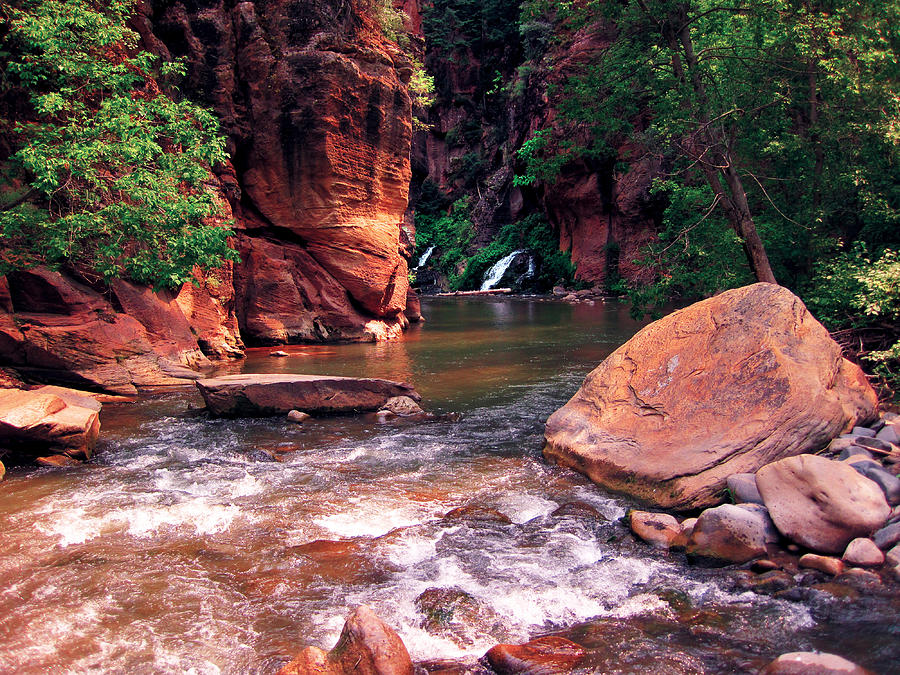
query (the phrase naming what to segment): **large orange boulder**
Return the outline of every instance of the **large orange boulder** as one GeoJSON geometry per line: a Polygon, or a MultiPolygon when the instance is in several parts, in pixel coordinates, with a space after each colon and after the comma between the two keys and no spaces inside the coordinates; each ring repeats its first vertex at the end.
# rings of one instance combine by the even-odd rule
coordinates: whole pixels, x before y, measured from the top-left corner
{"type": "Polygon", "coordinates": [[[334,648],[328,653],[315,647],[309,647],[279,671],[280,675],[413,675],[414,668],[406,647],[396,632],[375,614],[371,608],[362,605],[347,619],[340,637],[334,648]]]}
{"type": "Polygon", "coordinates": [[[546,425],[544,455],[552,462],[576,468],[601,485],[639,497],[660,507],[687,509],[720,503],[728,475],[752,472],[777,459],[819,449],[845,429],[874,418],[878,399],[859,368],[842,357],[840,348],[794,294],[780,286],[761,283],[733,290],[689,306],[647,326],[590,373],[573,399],[550,417],[546,425]]]}
{"type": "Polygon", "coordinates": [[[18,454],[35,457],[50,452],[82,459],[88,458],[98,438],[100,429],[99,413],[102,406],[94,400],[59,388],[47,388],[47,391],[29,391],[17,389],[0,389],[0,443],[18,454]]]}

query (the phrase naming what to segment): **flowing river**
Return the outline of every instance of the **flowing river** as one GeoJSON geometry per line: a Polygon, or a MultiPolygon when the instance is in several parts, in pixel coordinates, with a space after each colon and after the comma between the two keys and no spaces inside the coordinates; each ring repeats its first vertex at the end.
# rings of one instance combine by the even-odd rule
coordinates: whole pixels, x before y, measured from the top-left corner
{"type": "Polygon", "coordinates": [[[268,349],[253,350],[234,372],[294,372],[382,377],[410,382],[421,392],[424,407],[440,416],[431,421],[379,423],[370,416],[317,419],[300,426],[278,419],[211,420],[193,410],[202,403],[193,388],[144,398],[137,404],[104,406],[102,439],[94,460],[72,470],[10,470],[0,489],[0,673],[272,673],[308,644],[331,649],[351,609],[365,602],[398,631],[416,661],[455,659],[471,663],[497,642],[521,642],[540,634],[561,634],[589,650],[586,673],[753,673],[779,653],[816,648],[841,654],[883,674],[900,664],[897,593],[820,584],[781,598],[746,591],[740,572],[689,567],[679,554],[663,554],[636,542],[618,521],[631,503],[602,491],[574,472],[550,466],[540,456],[544,420],[573,394],[588,371],[639,328],[620,304],[573,305],[532,300],[435,298],[422,302],[427,324],[411,328],[403,341],[380,344],[288,347],[289,358],[271,358],[268,349]],[[456,507],[470,507],[469,516],[443,517],[456,507]]]}

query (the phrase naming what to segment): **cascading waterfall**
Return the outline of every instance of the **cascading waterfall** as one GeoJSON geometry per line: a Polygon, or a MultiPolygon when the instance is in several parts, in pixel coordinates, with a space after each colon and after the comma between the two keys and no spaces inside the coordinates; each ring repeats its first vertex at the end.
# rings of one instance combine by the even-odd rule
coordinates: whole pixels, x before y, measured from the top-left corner
{"type": "Polygon", "coordinates": [[[432,245],[423,253],[414,269],[418,269],[422,267],[428,260],[435,249],[435,245],[432,245]]]}
{"type": "Polygon", "coordinates": [[[517,255],[527,252],[523,249],[519,249],[509,254],[500,260],[491,267],[486,274],[480,290],[485,291],[490,290],[498,284],[517,255]]]}

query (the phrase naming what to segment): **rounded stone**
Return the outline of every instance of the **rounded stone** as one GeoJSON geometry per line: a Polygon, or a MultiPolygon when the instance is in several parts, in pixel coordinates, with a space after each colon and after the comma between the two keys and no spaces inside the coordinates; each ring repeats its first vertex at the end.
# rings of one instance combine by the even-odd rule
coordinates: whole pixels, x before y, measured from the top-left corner
{"type": "Polygon", "coordinates": [[[687,553],[692,555],[738,563],[742,563],[766,555],[766,542],[765,525],[762,514],[727,504],[721,506],[705,510],[700,515],[687,544],[687,553]]]}
{"type": "Polygon", "coordinates": [[[779,531],[786,537],[812,550],[828,553],[843,553],[848,543],[855,538],[869,536],[885,523],[890,513],[890,508],[881,489],[875,483],[861,475],[845,463],[813,455],[799,455],[774,462],[763,467],[757,473],[757,484],[770,515],[779,531]]]}
{"type": "Polygon", "coordinates": [[[869,671],[842,657],[833,654],[809,652],[795,652],[781,655],[761,671],[759,675],[872,675],[869,671]]]}
{"type": "Polygon", "coordinates": [[[884,554],[871,539],[865,538],[857,538],[850,542],[841,559],[846,563],[862,567],[876,567],[884,564],[884,554]]]}
{"type": "Polygon", "coordinates": [[[814,554],[809,553],[804,555],[800,558],[798,563],[801,568],[813,569],[834,576],[841,574],[844,570],[844,563],[839,559],[833,557],[814,554]]]}
{"type": "Polygon", "coordinates": [[[287,420],[291,422],[301,424],[310,419],[311,419],[311,415],[301,411],[297,410],[290,410],[287,415],[287,420]]]}
{"type": "Polygon", "coordinates": [[[763,504],[762,498],[757,488],[755,475],[751,473],[739,473],[729,476],[726,482],[727,487],[736,503],[746,503],[763,504]]]}
{"type": "Polygon", "coordinates": [[[657,548],[669,548],[682,540],[682,529],[675,517],[669,514],[638,511],[630,511],[630,526],[635,535],[647,543],[657,548]]]}

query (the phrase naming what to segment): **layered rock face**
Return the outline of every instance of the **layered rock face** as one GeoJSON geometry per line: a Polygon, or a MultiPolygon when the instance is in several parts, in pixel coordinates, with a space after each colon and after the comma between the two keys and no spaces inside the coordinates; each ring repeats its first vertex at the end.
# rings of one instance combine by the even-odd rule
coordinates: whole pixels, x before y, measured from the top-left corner
{"type": "Polygon", "coordinates": [[[366,340],[398,334],[408,287],[408,264],[401,252],[400,229],[407,203],[410,174],[411,104],[406,85],[412,72],[410,60],[381,34],[381,30],[360,3],[348,0],[295,0],[291,2],[149,2],[137,26],[149,48],[166,56],[185,57],[190,70],[184,88],[216,111],[228,136],[233,165],[219,172],[232,207],[242,261],[235,269],[236,312],[244,340],[252,344],[331,340],[366,340]]]}
{"type": "Polygon", "coordinates": [[[839,347],[799,300],[785,288],[769,284],[754,284],[705,300],[650,324],[590,373],[576,395],[547,421],[544,454],[549,460],[578,469],[599,484],[637,496],[660,506],[686,510],[719,502],[729,475],[754,471],[777,459],[820,449],[843,430],[874,417],[878,399],[859,368],[842,357],[839,347]]]}
{"type": "Polygon", "coordinates": [[[176,293],[156,292],[121,281],[106,289],[83,276],[40,269],[12,274],[0,281],[0,362],[36,379],[68,382],[80,387],[130,394],[138,387],[181,383],[212,360],[243,355],[244,345],[316,341],[366,341],[397,337],[406,323],[408,242],[400,238],[410,179],[411,106],[407,86],[412,70],[408,58],[385,37],[364,4],[353,0],[305,0],[237,3],[220,0],[172,2],[141,2],[133,22],[147,49],[168,57],[185,57],[189,73],[181,89],[219,114],[232,160],[217,170],[211,185],[223,198],[242,262],[202,276],[176,293]]]}

